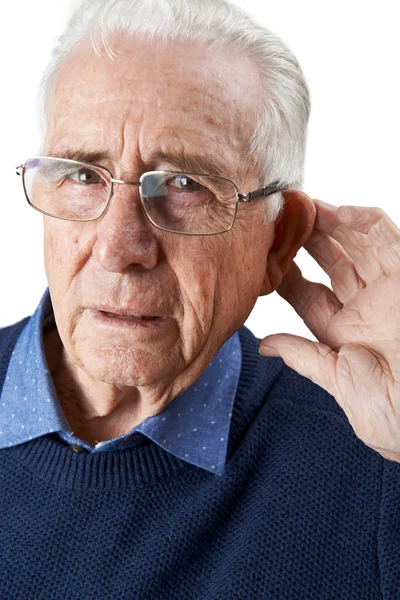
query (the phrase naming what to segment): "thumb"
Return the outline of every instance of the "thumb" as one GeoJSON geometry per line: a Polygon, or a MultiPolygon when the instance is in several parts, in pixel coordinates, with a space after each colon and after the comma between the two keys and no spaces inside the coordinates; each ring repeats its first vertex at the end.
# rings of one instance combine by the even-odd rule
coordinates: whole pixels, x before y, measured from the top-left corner
{"type": "Polygon", "coordinates": [[[286,365],[293,369],[301,375],[309,379],[323,388],[329,393],[333,395],[335,375],[335,366],[338,358],[338,354],[325,344],[318,342],[314,342],[305,338],[288,334],[276,334],[278,335],[268,336],[261,341],[259,348],[259,353],[263,356],[280,356],[286,365]]]}

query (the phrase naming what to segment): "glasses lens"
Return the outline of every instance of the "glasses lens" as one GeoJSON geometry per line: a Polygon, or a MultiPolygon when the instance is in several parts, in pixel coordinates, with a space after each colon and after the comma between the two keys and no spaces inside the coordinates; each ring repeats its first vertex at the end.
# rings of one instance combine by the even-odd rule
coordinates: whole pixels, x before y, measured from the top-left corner
{"type": "Polygon", "coordinates": [[[160,228],[179,233],[202,234],[220,233],[229,229],[234,222],[237,204],[236,188],[232,181],[218,177],[180,173],[176,172],[149,172],[142,176],[140,189],[143,205],[150,220],[160,228]]]}
{"type": "Polygon", "coordinates": [[[94,219],[101,215],[107,203],[109,197],[111,184],[107,173],[101,169],[83,164],[75,161],[47,158],[28,160],[24,166],[24,186],[26,195],[31,205],[43,212],[56,217],[75,220],[81,220],[94,219]]]}

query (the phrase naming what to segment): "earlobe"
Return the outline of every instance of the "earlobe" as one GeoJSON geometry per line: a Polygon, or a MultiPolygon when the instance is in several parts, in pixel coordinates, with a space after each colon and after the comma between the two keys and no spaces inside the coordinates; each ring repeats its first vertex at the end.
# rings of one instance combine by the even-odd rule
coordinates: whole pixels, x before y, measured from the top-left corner
{"type": "Polygon", "coordinates": [[[259,295],[260,296],[268,295],[272,293],[278,286],[283,277],[277,258],[277,254],[271,248],[267,258],[267,264],[263,282],[259,295]]]}

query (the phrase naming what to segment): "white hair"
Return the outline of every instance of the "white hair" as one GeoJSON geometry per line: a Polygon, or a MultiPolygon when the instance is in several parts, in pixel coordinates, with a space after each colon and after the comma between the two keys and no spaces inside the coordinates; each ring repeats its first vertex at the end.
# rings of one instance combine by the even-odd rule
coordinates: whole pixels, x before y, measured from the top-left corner
{"type": "MultiPolygon", "coordinates": [[[[264,92],[259,106],[258,120],[248,148],[247,157],[257,167],[262,185],[268,185],[273,182],[292,188],[302,189],[307,128],[310,111],[310,97],[309,90],[299,63],[286,45],[275,35],[264,27],[258,24],[239,8],[225,0],[81,0],[76,7],[64,32],[59,38],[43,76],[39,93],[40,122],[43,140],[45,136],[47,111],[50,94],[60,66],[67,54],[82,40],[90,39],[96,53],[100,54],[98,41],[112,59],[114,53],[107,40],[107,36],[115,33],[133,36],[142,34],[150,38],[156,37],[169,40],[196,41],[214,51],[232,45],[258,68],[264,92]]],[[[284,203],[283,194],[279,192],[266,197],[266,222],[274,221],[280,216],[284,203]]],[[[245,90],[248,95],[252,90],[245,90]]]]}

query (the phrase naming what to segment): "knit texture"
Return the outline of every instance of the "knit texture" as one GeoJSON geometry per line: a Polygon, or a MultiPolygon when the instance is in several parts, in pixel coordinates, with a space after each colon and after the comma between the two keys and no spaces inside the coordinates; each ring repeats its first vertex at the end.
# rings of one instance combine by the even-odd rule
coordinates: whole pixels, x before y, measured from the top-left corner
{"type": "MultiPolygon", "coordinates": [[[[275,599],[308,600],[400,600],[400,465],[384,459],[357,438],[335,399],[315,384],[287,367],[280,358],[262,358],[258,353],[258,340],[244,327],[239,330],[242,349],[242,370],[232,414],[226,469],[222,478],[177,458],[150,440],[135,448],[95,454],[75,453],[55,433],[0,451],[1,524],[0,598],[6,600],[220,600],[275,599]]],[[[11,350],[24,321],[0,331],[0,387],[3,380],[11,350]]]]}

